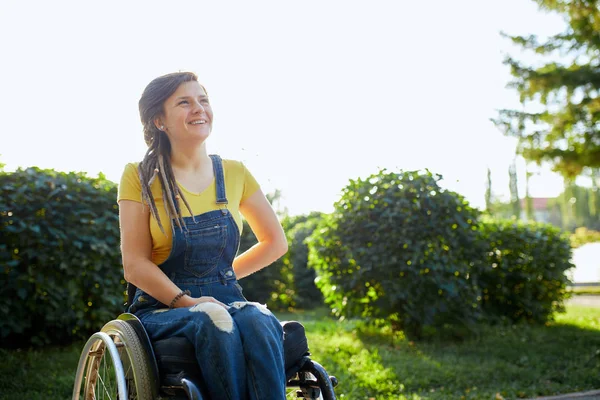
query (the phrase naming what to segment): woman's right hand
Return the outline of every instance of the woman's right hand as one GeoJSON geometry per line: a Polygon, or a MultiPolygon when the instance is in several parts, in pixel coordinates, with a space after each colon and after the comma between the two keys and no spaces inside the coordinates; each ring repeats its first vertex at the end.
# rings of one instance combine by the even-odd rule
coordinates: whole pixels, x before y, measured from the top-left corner
{"type": "Polygon", "coordinates": [[[191,307],[198,304],[205,303],[213,303],[218,304],[222,306],[226,309],[229,309],[230,307],[211,296],[204,296],[196,298],[186,295],[174,304],[176,308],[183,307],[191,307]]]}

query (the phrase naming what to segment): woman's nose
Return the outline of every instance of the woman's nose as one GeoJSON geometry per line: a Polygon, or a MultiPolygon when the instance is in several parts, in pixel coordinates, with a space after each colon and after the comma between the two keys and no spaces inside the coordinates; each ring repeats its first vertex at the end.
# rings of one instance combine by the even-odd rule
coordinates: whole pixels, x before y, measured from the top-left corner
{"type": "Polygon", "coordinates": [[[204,108],[202,104],[201,103],[196,101],[194,105],[194,108],[193,112],[196,113],[204,112],[204,108]]]}

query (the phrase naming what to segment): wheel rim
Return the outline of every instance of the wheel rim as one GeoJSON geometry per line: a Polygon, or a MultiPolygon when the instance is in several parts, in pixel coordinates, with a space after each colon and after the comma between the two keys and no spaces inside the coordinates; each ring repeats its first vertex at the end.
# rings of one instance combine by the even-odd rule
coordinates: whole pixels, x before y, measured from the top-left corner
{"type": "MultiPolygon", "coordinates": [[[[113,400],[120,399],[118,392],[118,382],[117,371],[115,367],[115,361],[102,340],[98,340],[92,347],[89,352],[89,358],[85,380],[84,400],[113,400]]],[[[123,342],[119,335],[111,334],[110,336],[117,348],[118,355],[123,368],[125,382],[127,389],[127,400],[137,400],[138,398],[133,376],[132,366],[123,342]]]]}
{"type": "Polygon", "coordinates": [[[118,399],[117,379],[114,366],[114,362],[110,353],[106,350],[106,346],[103,341],[99,340],[90,350],[89,359],[85,380],[84,400],[111,400],[118,399]]]}

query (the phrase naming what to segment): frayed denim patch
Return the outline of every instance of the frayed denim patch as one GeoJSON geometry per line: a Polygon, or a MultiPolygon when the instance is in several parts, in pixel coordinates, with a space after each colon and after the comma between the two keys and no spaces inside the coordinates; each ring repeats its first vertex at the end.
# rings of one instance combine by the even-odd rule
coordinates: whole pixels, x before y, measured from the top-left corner
{"type": "Polygon", "coordinates": [[[201,303],[193,306],[188,310],[191,312],[203,312],[207,314],[216,327],[220,330],[224,332],[231,333],[233,330],[233,320],[231,316],[227,310],[222,306],[218,304],[209,302],[201,303]]]}
{"type": "Polygon", "coordinates": [[[266,306],[257,302],[243,302],[239,301],[241,302],[235,302],[230,305],[236,309],[240,309],[248,305],[254,306],[262,313],[266,315],[271,315],[271,313],[266,306]]]}

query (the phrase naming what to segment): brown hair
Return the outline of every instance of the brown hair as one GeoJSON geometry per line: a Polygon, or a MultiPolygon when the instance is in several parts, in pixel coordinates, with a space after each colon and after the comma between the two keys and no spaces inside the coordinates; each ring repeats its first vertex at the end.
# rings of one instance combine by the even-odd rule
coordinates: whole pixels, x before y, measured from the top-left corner
{"type": "Polygon", "coordinates": [[[164,113],[164,103],[178,88],[182,83],[194,81],[199,82],[196,74],[189,72],[178,72],[161,76],[151,81],[146,87],[139,101],[139,111],[144,133],[144,139],[148,147],[147,151],[138,168],[142,191],[142,201],[150,207],[151,214],[157,221],[159,227],[164,234],[165,232],[159,217],[155,201],[150,188],[158,176],[161,187],[166,211],[170,221],[174,219],[177,225],[181,230],[185,225],[180,208],[176,206],[177,198],[181,198],[191,215],[193,214],[188,203],[176,182],[171,165],[170,157],[171,145],[168,136],[156,127],[154,120],[164,113]]]}

